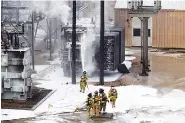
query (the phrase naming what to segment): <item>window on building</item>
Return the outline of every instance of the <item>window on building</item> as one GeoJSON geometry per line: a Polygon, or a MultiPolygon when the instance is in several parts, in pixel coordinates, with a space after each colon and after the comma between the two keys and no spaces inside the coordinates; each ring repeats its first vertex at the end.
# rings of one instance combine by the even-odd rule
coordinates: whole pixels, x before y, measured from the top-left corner
{"type": "MultiPolygon", "coordinates": [[[[140,29],[138,28],[134,28],[133,31],[133,36],[141,36],[140,31],[140,29]]],[[[150,37],[150,29],[148,29],[148,37],[150,37]]]]}
{"type": "Polygon", "coordinates": [[[148,29],[148,37],[150,37],[150,29],[148,29]]]}
{"type": "Polygon", "coordinates": [[[135,29],[137,28],[133,29],[133,36],[140,36],[140,29],[135,29]]]}

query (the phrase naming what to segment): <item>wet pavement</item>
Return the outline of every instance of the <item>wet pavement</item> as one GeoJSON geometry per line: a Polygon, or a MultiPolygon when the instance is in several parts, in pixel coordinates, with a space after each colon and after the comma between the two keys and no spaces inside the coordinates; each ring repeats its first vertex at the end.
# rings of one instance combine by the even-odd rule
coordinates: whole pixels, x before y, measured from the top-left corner
{"type": "MultiPolygon", "coordinates": [[[[138,79],[134,82],[141,85],[148,85],[157,88],[172,88],[181,89],[185,89],[185,55],[183,54],[173,54],[159,55],[159,53],[149,53],[150,64],[150,68],[151,72],[148,72],[149,76],[145,77],[139,76],[139,73],[141,73],[141,65],[139,64],[133,65],[130,71],[132,72],[131,74],[133,78],[138,79]]],[[[132,54],[137,58],[133,61],[139,63],[140,59],[138,52],[134,53],[136,54],[132,54]]]]}

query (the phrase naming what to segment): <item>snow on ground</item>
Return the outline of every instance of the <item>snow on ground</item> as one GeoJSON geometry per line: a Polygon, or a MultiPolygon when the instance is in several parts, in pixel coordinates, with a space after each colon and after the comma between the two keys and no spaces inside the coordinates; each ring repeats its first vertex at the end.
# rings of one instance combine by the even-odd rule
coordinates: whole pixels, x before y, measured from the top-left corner
{"type": "MultiPolygon", "coordinates": [[[[181,123],[185,121],[185,92],[178,90],[173,90],[164,94],[162,94],[156,89],[149,87],[142,86],[136,85],[132,85],[128,86],[116,87],[118,91],[118,98],[116,103],[116,107],[113,111],[110,104],[107,105],[107,112],[116,112],[125,113],[125,114],[117,116],[117,119],[121,120],[127,123],[138,123],[142,121],[150,121],[156,123],[181,123]]],[[[1,120],[7,120],[38,116],[42,114],[46,116],[46,122],[55,121],[48,114],[54,114],[64,112],[73,112],[77,106],[79,107],[83,106],[86,99],[86,95],[91,92],[93,93],[95,90],[99,90],[99,88],[104,88],[106,93],[108,93],[109,87],[94,86],[90,85],[89,86],[85,93],[80,93],[79,90],[80,89],[79,84],[75,85],[70,84],[66,84],[66,82],[70,82],[72,79],[63,77],[63,73],[60,65],[55,65],[52,70],[51,70],[43,77],[45,81],[40,80],[36,81],[42,84],[36,86],[41,87],[56,90],[54,94],[52,95],[44,102],[34,111],[15,110],[5,109],[1,109],[1,120]],[[53,107],[47,107],[50,103],[53,107]]],[[[45,66],[40,67],[36,66],[36,69],[39,70],[45,66]]],[[[56,116],[55,120],[58,118],[56,116]]]]}
{"type": "Polygon", "coordinates": [[[136,58],[132,56],[126,56],[125,59],[125,61],[132,60],[134,60],[136,58]]]}

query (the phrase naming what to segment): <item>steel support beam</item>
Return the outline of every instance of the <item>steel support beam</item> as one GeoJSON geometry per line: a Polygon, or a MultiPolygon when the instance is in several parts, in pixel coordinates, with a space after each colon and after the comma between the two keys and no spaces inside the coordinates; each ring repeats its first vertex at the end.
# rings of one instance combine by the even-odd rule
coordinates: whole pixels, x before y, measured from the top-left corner
{"type": "Polygon", "coordinates": [[[72,31],[72,84],[76,84],[76,1],[73,1],[73,16],[72,20],[73,18],[72,31]]]}
{"type": "Polygon", "coordinates": [[[144,17],[140,18],[141,20],[141,26],[142,24],[141,28],[142,26],[141,31],[142,29],[141,34],[141,39],[143,40],[142,43],[143,44],[142,49],[142,55],[141,53],[142,58],[141,56],[142,62],[142,66],[143,64],[141,76],[148,76],[147,72],[146,71],[148,68],[148,21],[149,17],[144,17]]]}
{"type": "Polygon", "coordinates": [[[100,13],[100,85],[104,85],[104,1],[101,1],[100,4],[100,10],[101,8],[100,13]]]}

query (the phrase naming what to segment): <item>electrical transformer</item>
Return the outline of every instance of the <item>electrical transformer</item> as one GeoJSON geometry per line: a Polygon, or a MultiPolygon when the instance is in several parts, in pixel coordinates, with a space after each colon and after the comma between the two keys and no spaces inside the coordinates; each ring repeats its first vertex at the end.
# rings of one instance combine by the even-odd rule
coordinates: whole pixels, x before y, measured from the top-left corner
{"type": "MultiPolygon", "coordinates": [[[[124,28],[118,27],[111,27],[113,28],[106,29],[104,35],[104,70],[109,71],[114,71],[118,69],[119,65],[123,63],[125,59],[125,41],[124,28]]],[[[63,41],[62,58],[62,63],[63,71],[65,76],[71,76],[72,71],[71,73],[72,53],[72,27],[70,26],[65,26],[67,27],[63,27],[62,31],[63,33],[62,38],[63,36],[63,41]]],[[[81,46],[81,42],[82,38],[81,38],[87,31],[87,27],[79,26],[77,26],[76,29],[76,54],[76,72],[77,76],[81,74],[82,72],[82,68],[81,51],[82,53],[81,46]]],[[[96,69],[99,70],[100,56],[99,47],[100,49],[100,35],[98,31],[97,32],[95,31],[96,32],[95,41],[93,41],[93,45],[92,48],[95,48],[95,53],[93,57],[93,59],[96,63],[96,69]]]]}
{"type": "MultiPolygon", "coordinates": [[[[29,48],[21,48],[19,49],[8,49],[7,48],[6,53],[1,53],[1,77],[2,79],[1,84],[2,88],[1,97],[3,99],[9,99],[22,100],[26,100],[27,98],[31,98],[31,90],[32,82],[31,77],[32,71],[30,68],[31,61],[30,58],[30,52],[29,48]]],[[[5,51],[3,48],[2,51],[5,51]]]]}
{"type": "Polygon", "coordinates": [[[17,25],[21,27],[22,27],[23,30],[18,32],[12,31],[7,32],[7,27],[4,25],[3,24],[4,27],[1,33],[2,34],[1,39],[1,98],[4,99],[22,100],[26,100],[27,98],[31,98],[32,93],[31,92],[32,86],[32,82],[31,75],[33,72],[31,68],[31,59],[30,48],[24,46],[22,45],[26,42],[21,40],[20,41],[19,35],[23,35],[24,33],[24,26],[22,25],[17,25]]]}
{"type": "MultiPolygon", "coordinates": [[[[119,44],[120,39],[119,34],[118,32],[105,32],[104,37],[104,70],[113,71],[115,71],[117,68],[118,63],[119,65],[119,47],[120,49],[119,44]]],[[[98,64],[97,63],[97,68],[99,68],[100,59],[99,46],[101,45],[97,44],[96,47],[96,49],[95,58],[98,64]]],[[[100,41],[100,37],[98,34],[96,37],[96,40],[100,41]]]]}
{"type": "MultiPolygon", "coordinates": [[[[63,47],[61,51],[62,53],[62,63],[61,63],[63,68],[64,76],[71,76],[72,74],[72,70],[71,72],[72,68],[72,27],[65,27],[62,29],[63,35],[63,44],[62,42],[63,47]]],[[[84,27],[76,27],[76,73],[78,77],[80,75],[82,71],[82,67],[81,52],[81,42],[83,34],[86,32],[86,28],[84,27]]]]}

